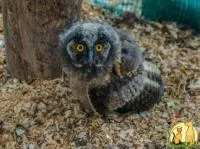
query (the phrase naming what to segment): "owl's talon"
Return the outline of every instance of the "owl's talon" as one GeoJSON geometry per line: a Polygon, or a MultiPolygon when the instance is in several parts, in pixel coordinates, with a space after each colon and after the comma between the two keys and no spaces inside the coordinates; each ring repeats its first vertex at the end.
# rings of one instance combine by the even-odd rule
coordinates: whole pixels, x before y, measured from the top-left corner
{"type": "Polygon", "coordinates": [[[97,113],[95,109],[93,107],[92,108],[90,104],[90,106],[86,105],[85,106],[82,102],[81,105],[82,110],[86,112],[88,116],[89,116],[93,115],[97,113]]]}
{"type": "Polygon", "coordinates": [[[112,120],[119,122],[120,122],[124,119],[123,118],[119,113],[112,111],[107,112],[109,113],[104,114],[104,118],[109,121],[114,121],[112,120]]]}

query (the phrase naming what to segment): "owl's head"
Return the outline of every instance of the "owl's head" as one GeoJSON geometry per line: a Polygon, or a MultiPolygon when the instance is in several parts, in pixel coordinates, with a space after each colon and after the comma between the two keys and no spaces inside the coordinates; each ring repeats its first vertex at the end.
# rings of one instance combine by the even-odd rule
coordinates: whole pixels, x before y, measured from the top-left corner
{"type": "Polygon", "coordinates": [[[90,76],[94,76],[99,74],[109,68],[112,68],[114,64],[122,62],[121,61],[121,56],[120,58],[121,50],[121,43],[119,37],[117,33],[110,25],[100,22],[90,21],[92,22],[82,22],[80,21],[75,23],[63,32],[60,36],[60,40],[62,45],[62,49],[65,55],[66,60],[71,66],[77,70],[83,71],[84,72],[90,76]]]}

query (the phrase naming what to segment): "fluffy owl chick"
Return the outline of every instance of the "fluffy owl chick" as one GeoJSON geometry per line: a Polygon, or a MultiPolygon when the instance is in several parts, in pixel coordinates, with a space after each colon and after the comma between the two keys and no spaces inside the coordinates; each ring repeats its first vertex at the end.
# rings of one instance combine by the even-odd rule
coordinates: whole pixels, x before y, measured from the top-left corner
{"type": "Polygon", "coordinates": [[[116,70],[116,74],[120,74],[121,52],[121,42],[118,34],[110,25],[100,22],[93,21],[81,22],[81,21],[75,23],[60,34],[60,48],[63,54],[63,64],[64,62],[63,70],[63,74],[64,82],[68,82],[70,87],[75,95],[79,100],[84,109],[89,113],[91,112],[95,112],[95,110],[88,94],[90,89],[100,85],[104,85],[110,82],[112,74],[113,74],[113,70],[116,70]]]}
{"type": "Polygon", "coordinates": [[[134,111],[141,111],[147,109],[160,99],[163,92],[163,84],[161,79],[160,72],[156,65],[143,59],[143,49],[139,46],[134,38],[126,33],[116,30],[109,25],[101,22],[90,21],[92,22],[77,22],[63,32],[60,36],[60,45],[63,52],[63,60],[64,66],[63,77],[65,82],[69,82],[69,85],[73,92],[79,100],[85,111],[89,113],[98,111],[103,112],[98,108],[101,108],[106,111],[126,112],[131,110],[134,111]]]}

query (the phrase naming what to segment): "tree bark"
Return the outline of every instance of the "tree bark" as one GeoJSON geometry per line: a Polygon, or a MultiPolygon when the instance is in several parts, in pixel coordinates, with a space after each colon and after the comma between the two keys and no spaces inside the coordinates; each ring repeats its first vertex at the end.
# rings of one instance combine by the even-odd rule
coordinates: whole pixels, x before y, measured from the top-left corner
{"type": "Polygon", "coordinates": [[[52,79],[61,76],[61,64],[58,47],[58,35],[62,30],[65,27],[80,18],[80,11],[82,0],[3,0],[3,6],[4,28],[6,45],[7,63],[7,68],[10,74],[14,77],[18,78],[22,80],[30,81],[34,79],[52,79]]]}

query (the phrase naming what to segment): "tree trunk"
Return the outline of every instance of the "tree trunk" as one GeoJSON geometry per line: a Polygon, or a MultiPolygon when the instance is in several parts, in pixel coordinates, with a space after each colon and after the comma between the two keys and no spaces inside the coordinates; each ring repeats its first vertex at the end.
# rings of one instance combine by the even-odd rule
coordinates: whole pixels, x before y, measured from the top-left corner
{"type": "Polygon", "coordinates": [[[7,67],[10,74],[14,77],[18,78],[22,80],[30,81],[37,78],[44,79],[51,79],[60,76],[61,72],[60,63],[60,59],[58,47],[58,35],[62,30],[65,27],[80,18],[80,12],[81,4],[82,0],[3,0],[3,6],[4,28],[5,35],[7,58],[7,67]]]}

